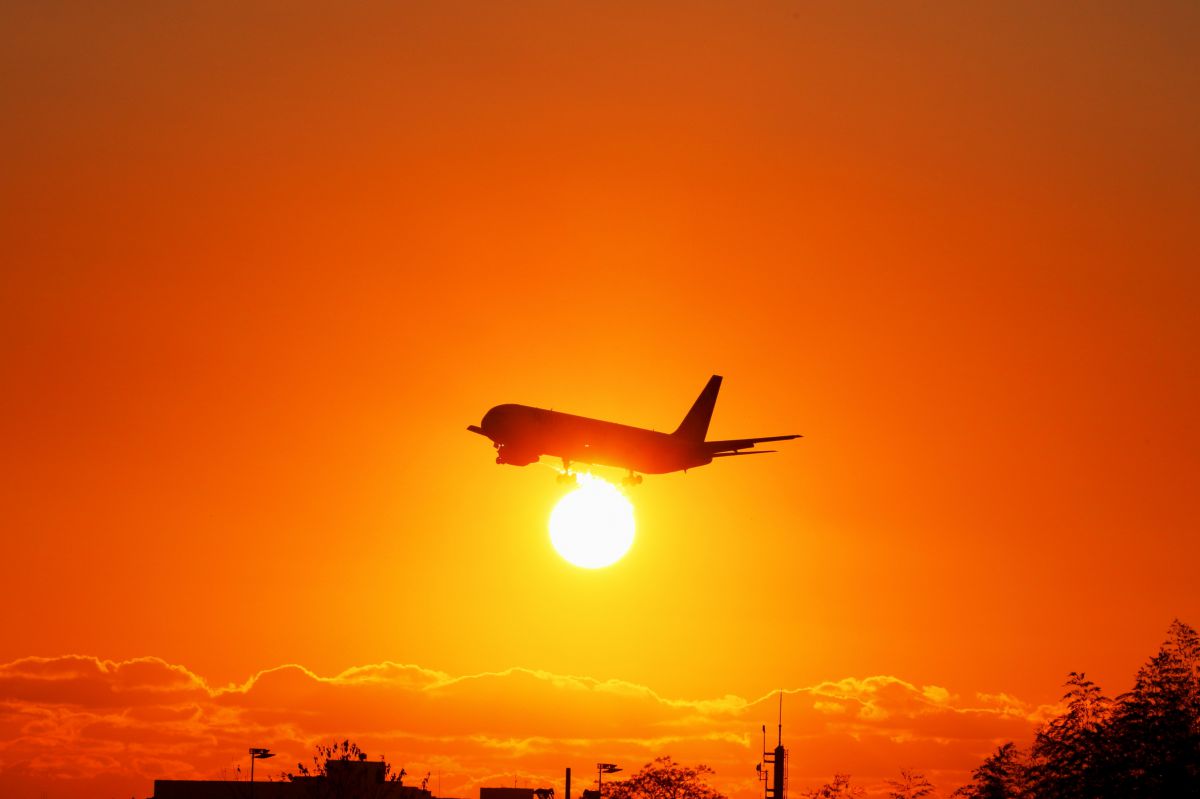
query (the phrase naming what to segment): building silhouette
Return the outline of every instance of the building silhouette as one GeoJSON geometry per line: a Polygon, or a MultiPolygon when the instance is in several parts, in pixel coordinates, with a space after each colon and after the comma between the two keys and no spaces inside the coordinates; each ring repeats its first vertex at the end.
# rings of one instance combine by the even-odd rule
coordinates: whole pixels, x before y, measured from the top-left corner
{"type": "Polygon", "coordinates": [[[433,799],[431,792],[425,789],[386,780],[386,763],[380,761],[329,759],[325,765],[325,775],[298,777],[290,781],[202,780],[155,780],[153,799],[433,799]]]}
{"type": "Polygon", "coordinates": [[[534,799],[536,791],[531,788],[503,787],[480,787],[479,792],[479,799],[534,799]]]}

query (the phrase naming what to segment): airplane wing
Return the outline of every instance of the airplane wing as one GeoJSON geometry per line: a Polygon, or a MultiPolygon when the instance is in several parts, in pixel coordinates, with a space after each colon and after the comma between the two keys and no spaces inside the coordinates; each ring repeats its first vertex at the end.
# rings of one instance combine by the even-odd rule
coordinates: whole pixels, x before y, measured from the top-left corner
{"type": "MultiPolygon", "coordinates": [[[[754,447],[756,443],[790,440],[802,437],[801,435],[788,435],[741,439],[712,441],[704,442],[704,446],[712,456],[739,454],[753,454],[751,453],[742,453],[738,451],[754,447]]],[[[758,451],[764,453],[769,451],[758,451]]]]}
{"type": "Polygon", "coordinates": [[[778,450],[754,450],[750,451],[737,451],[712,453],[711,457],[715,458],[720,457],[726,457],[752,455],[776,453],[778,450]]]}

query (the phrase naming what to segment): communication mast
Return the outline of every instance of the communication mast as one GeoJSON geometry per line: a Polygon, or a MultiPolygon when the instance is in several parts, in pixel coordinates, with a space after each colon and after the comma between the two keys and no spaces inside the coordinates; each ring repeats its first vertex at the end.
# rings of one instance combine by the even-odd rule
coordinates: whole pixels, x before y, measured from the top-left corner
{"type": "Polygon", "coordinates": [[[779,696],[778,742],[773,751],[768,751],[766,743],[766,726],[762,725],[763,741],[763,754],[762,761],[757,765],[758,776],[764,787],[764,799],[786,799],[787,783],[787,751],[782,744],[782,705],[783,693],[781,689],[779,696]]]}

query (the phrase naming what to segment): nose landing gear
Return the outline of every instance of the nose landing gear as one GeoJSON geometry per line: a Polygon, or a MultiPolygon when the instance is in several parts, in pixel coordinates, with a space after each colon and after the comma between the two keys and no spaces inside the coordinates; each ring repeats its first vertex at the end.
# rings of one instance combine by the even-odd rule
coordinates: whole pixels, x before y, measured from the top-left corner
{"type": "Polygon", "coordinates": [[[630,487],[642,484],[643,479],[641,475],[636,475],[631,471],[627,476],[622,479],[622,486],[630,487]]]}

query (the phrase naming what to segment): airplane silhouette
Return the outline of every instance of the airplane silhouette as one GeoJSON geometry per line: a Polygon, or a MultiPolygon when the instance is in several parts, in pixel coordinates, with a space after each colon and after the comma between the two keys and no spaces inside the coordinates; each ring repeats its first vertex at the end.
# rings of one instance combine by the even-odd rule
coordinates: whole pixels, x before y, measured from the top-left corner
{"type": "Polygon", "coordinates": [[[496,463],[525,466],[545,455],[561,458],[565,473],[559,479],[575,479],[570,471],[572,463],[620,467],[630,472],[623,482],[630,486],[642,482],[641,474],[663,474],[702,466],[719,457],[765,454],[776,450],[746,451],[758,443],[796,439],[799,434],[712,441],[705,440],[722,378],[713,374],[677,429],[670,434],[518,404],[504,404],[493,407],[484,416],[480,425],[469,425],[467,429],[490,439],[497,452],[496,463]]]}

